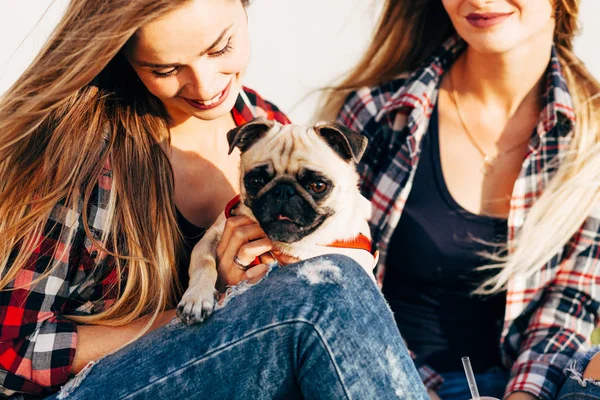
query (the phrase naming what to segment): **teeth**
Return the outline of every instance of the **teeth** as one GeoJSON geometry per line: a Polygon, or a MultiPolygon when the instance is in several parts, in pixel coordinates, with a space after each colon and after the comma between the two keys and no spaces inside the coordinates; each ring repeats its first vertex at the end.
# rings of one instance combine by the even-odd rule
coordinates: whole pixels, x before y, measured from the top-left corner
{"type": "Polygon", "coordinates": [[[221,93],[212,99],[207,101],[195,101],[198,103],[205,106],[209,106],[215,103],[219,100],[222,95],[222,91],[221,93]]]}

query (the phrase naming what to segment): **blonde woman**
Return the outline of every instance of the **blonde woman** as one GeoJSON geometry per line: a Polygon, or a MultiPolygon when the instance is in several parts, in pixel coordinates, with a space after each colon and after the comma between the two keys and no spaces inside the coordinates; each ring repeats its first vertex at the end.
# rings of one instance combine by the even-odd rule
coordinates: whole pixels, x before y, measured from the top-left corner
{"type": "MultiPolygon", "coordinates": [[[[470,397],[460,358],[470,355],[482,395],[520,399],[553,399],[562,388],[563,394],[583,392],[590,398],[600,398],[600,386],[582,383],[581,373],[596,351],[581,355],[589,347],[591,332],[598,323],[600,299],[600,104],[597,98],[600,86],[572,52],[572,42],[577,26],[578,0],[388,0],[372,43],[361,62],[329,96],[325,114],[368,136],[371,143],[361,166],[364,192],[374,205],[372,221],[374,239],[381,253],[378,275],[401,332],[421,368],[422,377],[434,397],[463,400],[470,397]],[[482,271],[491,254],[500,264],[482,271]],[[569,367],[569,379],[565,381],[564,368],[569,367]]],[[[594,358],[585,377],[600,378],[594,358]]]]}
{"type": "MultiPolygon", "coordinates": [[[[363,269],[345,257],[325,257],[341,267],[340,281],[313,285],[298,276],[303,262],[274,271],[262,283],[234,296],[205,323],[189,327],[173,319],[181,291],[187,284],[186,272],[189,250],[237,191],[239,152],[228,156],[227,131],[259,115],[287,122],[287,117],[242,84],[250,53],[245,0],[72,0],[66,14],[35,61],[0,101],[0,392],[4,396],[46,397],[62,388],[52,399],[90,399],[145,398],[149,399],[386,398],[426,399],[426,394],[381,294],[363,269]]],[[[259,280],[266,272],[265,268],[240,269],[232,259],[251,260],[271,247],[260,227],[240,217],[230,219],[218,250],[220,288],[259,280]]]]}

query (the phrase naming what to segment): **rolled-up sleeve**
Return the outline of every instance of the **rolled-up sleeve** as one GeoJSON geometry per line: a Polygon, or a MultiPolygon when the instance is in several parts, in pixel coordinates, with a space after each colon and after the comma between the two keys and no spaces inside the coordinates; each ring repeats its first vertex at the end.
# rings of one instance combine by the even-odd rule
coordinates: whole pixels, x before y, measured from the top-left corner
{"type": "Polygon", "coordinates": [[[529,393],[543,400],[553,400],[565,379],[564,371],[576,353],[589,347],[592,332],[600,319],[600,203],[593,209],[593,215],[589,217],[567,245],[562,259],[551,285],[543,291],[539,305],[529,318],[520,320],[512,326],[507,336],[520,338],[520,349],[511,370],[511,377],[505,395],[520,391],[529,393]]]}

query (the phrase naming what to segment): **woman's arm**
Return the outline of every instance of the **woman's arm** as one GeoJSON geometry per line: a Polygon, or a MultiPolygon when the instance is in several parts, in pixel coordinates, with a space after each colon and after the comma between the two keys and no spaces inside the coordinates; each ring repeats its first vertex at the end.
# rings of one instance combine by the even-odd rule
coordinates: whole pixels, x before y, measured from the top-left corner
{"type": "Polygon", "coordinates": [[[507,388],[507,394],[526,392],[540,399],[548,400],[557,394],[564,379],[564,369],[572,359],[576,352],[589,344],[592,332],[599,320],[600,308],[600,294],[597,289],[600,282],[600,214],[597,210],[595,215],[590,216],[566,246],[558,263],[556,274],[549,286],[544,289],[538,305],[531,315],[522,318],[511,326],[506,341],[515,343],[519,350],[517,358],[511,369],[511,379],[507,388]]]}
{"type": "MultiPolygon", "coordinates": [[[[81,325],[77,327],[78,341],[74,359],[72,366],[72,373],[77,374],[90,362],[98,359],[114,352],[135,338],[146,325],[151,317],[144,317],[128,325],[117,327],[101,326],[81,325]]],[[[175,310],[167,310],[158,315],[150,328],[146,333],[148,333],[170,322],[175,315],[175,310]]]]}
{"type": "Polygon", "coordinates": [[[520,392],[526,392],[539,399],[550,400],[557,394],[564,379],[564,370],[579,349],[583,347],[588,340],[596,320],[597,304],[587,295],[569,288],[555,286],[547,291],[544,295],[544,302],[531,318],[524,332],[518,333],[511,328],[508,338],[521,334],[519,354],[511,369],[511,378],[507,386],[507,394],[511,395],[520,392]]]}

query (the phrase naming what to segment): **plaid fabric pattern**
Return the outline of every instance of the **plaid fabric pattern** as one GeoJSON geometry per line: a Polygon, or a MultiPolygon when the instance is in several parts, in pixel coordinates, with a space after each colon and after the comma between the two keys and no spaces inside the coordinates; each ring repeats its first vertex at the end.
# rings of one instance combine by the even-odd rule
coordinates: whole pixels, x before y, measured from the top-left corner
{"type": "MultiPolygon", "coordinates": [[[[591,333],[596,324],[600,305],[600,207],[597,207],[559,255],[555,255],[541,270],[529,278],[514,276],[509,283],[504,327],[500,345],[506,366],[511,368],[511,378],[506,393],[525,391],[545,400],[553,398],[563,381],[563,369],[576,351],[588,345],[591,333]]],[[[436,101],[440,79],[467,46],[458,37],[452,37],[418,70],[376,87],[359,89],[348,97],[337,120],[368,137],[371,143],[359,167],[362,178],[361,189],[373,205],[372,226],[373,240],[380,252],[377,276],[381,283],[384,277],[387,246],[400,218],[411,188],[419,158],[422,139],[427,130],[430,116],[436,101]]],[[[508,249],[514,251],[516,237],[529,210],[542,193],[569,148],[575,122],[572,101],[554,48],[545,76],[545,105],[519,176],[515,183],[508,220],[508,249]]],[[[441,381],[433,370],[424,366],[419,370],[428,388],[437,389],[441,381]]]]}
{"type": "MultiPolygon", "coordinates": [[[[77,345],[77,329],[74,323],[63,317],[65,315],[97,313],[110,307],[119,293],[115,285],[117,278],[112,257],[104,256],[87,236],[83,228],[81,204],[78,211],[57,203],[48,219],[43,230],[29,251],[27,267],[19,272],[14,281],[4,290],[0,292],[0,396],[9,396],[19,392],[40,396],[47,395],[55,391],[70,378],[71,368],[77,345]],[[51,265],[53,269],[50,275],[38,281],[51,265]]],[[[95,239],[99,241],[105,229],[106,213],[112,185],[111,168],[108,162],[104,168],[88,204],[88,222],[95,239]]],[[[238,98],[232,113],[236,124],[244,124],[259,115],[285,123],[290,123],[286,116],[273,105],[265,101],[255,91],[245,88],[238,98]]]]}

